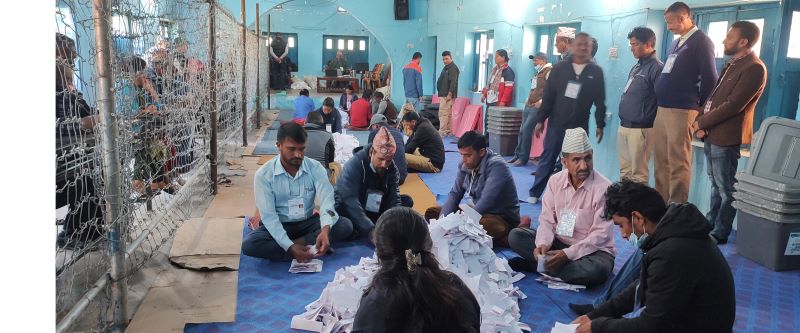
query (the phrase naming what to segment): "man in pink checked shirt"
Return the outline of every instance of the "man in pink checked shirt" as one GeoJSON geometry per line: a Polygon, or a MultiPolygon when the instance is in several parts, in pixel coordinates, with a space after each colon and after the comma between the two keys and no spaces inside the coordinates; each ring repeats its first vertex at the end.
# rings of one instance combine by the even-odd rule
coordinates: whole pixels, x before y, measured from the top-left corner
{"type": "Polygon", "coordinates": [[[592,287],[604,283],[613,269],[615,251],[612,221],[601,218],[604,208],[604,193],[611,183],[607,178],[593,169],[593,151],[586,132],[582,128],[566,129],[561,158],[565,169],[551,177],[547,184],[547,189],[543,197],[538,229],[534,230],[527,228],[514,228],[509,235],[509,244],[514,251],[522,257],[514,257],[508,262],[514,270],[537,271],[537,262],[544,259],[544,271],[549,275],[561,278],[564,282],[592,287]]]}

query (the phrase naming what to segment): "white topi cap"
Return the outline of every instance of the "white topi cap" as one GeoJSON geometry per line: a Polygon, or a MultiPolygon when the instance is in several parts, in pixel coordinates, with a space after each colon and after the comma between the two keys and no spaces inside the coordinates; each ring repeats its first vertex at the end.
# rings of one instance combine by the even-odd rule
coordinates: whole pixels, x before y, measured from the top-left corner
{"type": "Polygon", "coordinates": [[[585,153],[591,151],[592,149],[588,136],[584,129],[580,127],[576,128],[566,130],[564,140],[562,146],[562,154],[571,153],[585,153]]]}
{"type": "Polygon", "coordinates": [[[576,29],[571,27],[558,27],[557,29],[556,38],[561,37],[565,37],[570,39],[574,39],[575,37],[575,33],[576,29]]]}

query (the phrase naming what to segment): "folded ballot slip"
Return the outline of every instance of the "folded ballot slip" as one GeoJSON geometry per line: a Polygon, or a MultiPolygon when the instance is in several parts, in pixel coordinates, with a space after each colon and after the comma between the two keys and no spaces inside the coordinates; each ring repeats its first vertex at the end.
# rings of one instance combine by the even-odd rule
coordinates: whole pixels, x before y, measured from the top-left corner
{"type": "Polygon", "coordinates": [[[323,262],[318,259],[313,259],[310,261],[305,263],[301,263],[294,259],[293,258],[289,271],[291,273],[316,273],[322,271],[323,262]]]}

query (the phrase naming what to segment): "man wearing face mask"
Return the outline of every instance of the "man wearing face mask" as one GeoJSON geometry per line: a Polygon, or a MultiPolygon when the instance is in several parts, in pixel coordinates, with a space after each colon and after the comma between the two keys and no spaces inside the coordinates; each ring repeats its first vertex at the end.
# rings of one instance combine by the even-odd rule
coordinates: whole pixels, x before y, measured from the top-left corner
{"type": "Polygon", "coordinates": [[[393,158],[397,147],[393,137],[386,127],[380,127],[377,132],[371,144],[357,149],[353,156],[345,165],[337,181],[336,190],[336,208],[340,215],[347,217],[353,221],[356,237],[367,235],[374,229],[375,223],[382,213],[391,208],[401,206],[412,207],[413,203],[410,197],[399,195],[398,172],[393,162],[393,158]]]}
{"type": "Polygon", "coordinates": [[[535,126],[534,117],[537,111],[541,106],[542,94],[547,83],[552,66],[548,61],[545,53],[540,52],[535,55],[530,55],[529,58],[532,59],[535,67],[536,73],[531,82],[531,88],[522,115],[522,123],[514,156],[508,163],[513,163],[514,166],[523,166],[527,164],[530,157],[530,153],[534,127],[535,126]]]}
{"type": "Polygon", "coordinates": [[[603,194],[610,183],[608,179],[593,169],[593,153],[588,136],[582,127],[566,130],[562,151],[562,163],[566,169],[561,171],[549,179],[542,203],[542,208],[537,229],[521,228],[514,228],[509,235],[509,245],[519,256],[508,261],[513,270],[537,271],[537,262],[544,260],[544,271],[548,274],[559,278],[568,283],[591,287],[604,283],[613,269],[615,252],[612,223],[602,216],[604,209],[604,199],[603,194]]]}
{"type": "Polygon", "coordinates": [[[520,222],[518,198],[514,180],[508,167],[502,158],[487,148],[487,141],[486,137],[474,131],[469,131],[462,135],[458,142],[458,149],[462,159],[455,182],[441,211],[440,215],[446,215],[459,210],[459,203],[464,199],[466,204],[482,215],[479,222],[493,239],[496,246],[508,247],[508,234],[512,228],[516,227],[520,222]]]}
{"type": "Polygon", "coordinates": [[[605,193],[604,217],[613,219],[623,237],[638,243],[645,253],[638,283],[631,283],[626,289],[586,315],[581,316],[572,323],[580,324],[575,333],[599,332],[693,332],[714,333],[731,332],[736,313],[734,286],[731,270],[719,249],[708,236],[711,226],[698,209],[690,203],[665,206],[660,193],[644,184],[625,179],[610,186],[605,193]]]}

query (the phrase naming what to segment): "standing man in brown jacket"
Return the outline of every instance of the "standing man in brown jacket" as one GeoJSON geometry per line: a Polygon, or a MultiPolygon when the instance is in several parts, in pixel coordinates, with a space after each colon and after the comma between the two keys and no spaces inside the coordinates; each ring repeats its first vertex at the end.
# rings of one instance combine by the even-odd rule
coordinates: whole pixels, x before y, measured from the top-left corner
{"type": "Polygon", "coordinates": [[[754,23],[746,21],[738,21],[731,26],[723,43],[725,55],[732,56],[731,60],[726,64],[709,97],[704,106],[703,112],[693,124],[694,136],[705,141],[704,146],[707,163],[707,172],[712,183],[711,206],[706,218],[713,224],[714,228],[709,234],[719,244],[726,244],[736,211],[732,206],[736,170],[740,156],[740,144],[750,144],[752,138],[753,122],[753,112],[766,84],[767,77],[765,65],[751,49],[757,43],[760,33],[759,29],[754,23]]]}
{"type": "Polygon", "coordinates": [[[532,59],[536,70],[536,74],[531,81],[531,88],[523,110],[522,119],[522,123],[514,156],[508,163],[512,163],[516,166],[523,166],[527,164],[529,160],[533,134],[533,130],[535,126],[534,117],[537,111],[541,106],[541,101],[544,89],[553,64],[548,63],[547,54],[540,52],[535,55],[530,55],[528,59],[532,59]]]}

